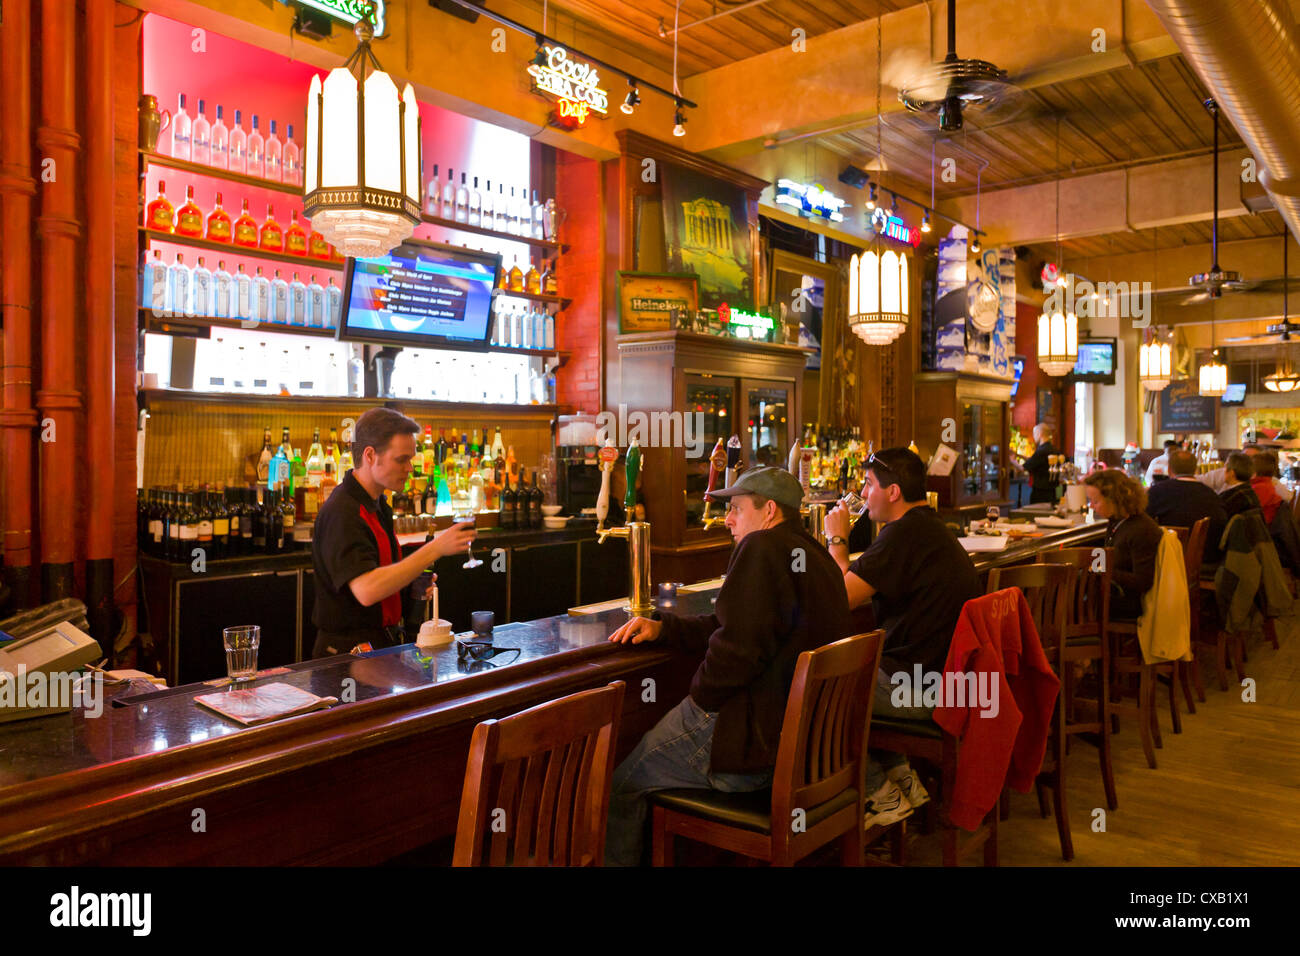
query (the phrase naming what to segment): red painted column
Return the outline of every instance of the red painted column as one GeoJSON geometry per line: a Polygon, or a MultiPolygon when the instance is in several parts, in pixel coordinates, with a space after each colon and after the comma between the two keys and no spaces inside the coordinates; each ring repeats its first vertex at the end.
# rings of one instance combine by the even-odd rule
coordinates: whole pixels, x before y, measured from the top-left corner
{"type": "Polygon", "coordinates": [[[557,326],[557,348],[572,353],[557,373],[557,399],[560,404],[573,405],[578,413],[597,413],[600,409],[600,339],[604,320],[601,301],[603,209],[600,162],[560,150],[557,154],[556,175],[556,193],[567,214],[561,237],[570,249],[559,257],[558,282],[560,295],[571,298],[571,303],[560,316],[557,326]]]}
{"type": "Polygon", "coordinates": [[[29,606],[32,555],[34,430],[38,420],[32,404],[32,201],[36,186],[31,164],[32,120],[32,40],[30,0],[5,0],[5,20],[0,29],[0,148],[0,308],[3,312],[3,404],[0,408],[0,501],[3,507],[0,526],[3,531],[4,582],[10,590],[10,602],[18,608],[29,606]]]}
{"type": "Polygon", "coordinates": [[[82,142],[76,131],[76,57],[77,35],[76,3],[46,1],[40,5],[41,43],[40,123],[36,138],[38,191],[41,213],[36,223],[39,240],[41,296],[40,388],[36,396],[41,415],[39,449],[41,576],[41,601],[51,601],[74,594],[75,503],[73,492],[77,469],[75,416],[82,403],[76,380],[75,353],[83,340],[78,334],[79,242],[82,224],[77,217],[78,157],[82,142]]]}

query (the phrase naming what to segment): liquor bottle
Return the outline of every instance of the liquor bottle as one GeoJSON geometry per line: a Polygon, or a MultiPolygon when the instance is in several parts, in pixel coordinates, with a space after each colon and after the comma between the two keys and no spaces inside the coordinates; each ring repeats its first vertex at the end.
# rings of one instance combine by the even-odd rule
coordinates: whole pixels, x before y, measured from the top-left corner
{"type": "Polygon", "coordinates": [[[525,237],[530,236],[531,232],[532,207],[528,200],[527,187],[521,187],[515,213],[518,225],[518,234],[525,237]]]}
{"type": "Polygon", "coordinates": [[[424,494],[420,508],[421,513],[432,515],[437,515],[437,491],[441,478],[441,471],[435,468],[435,471],[428,474],[424,494]]]}
{"type": "Polygon", "coordinates": [[[173,231],[174,225],[174,214],[172,205],[165,195],[165,181],[159,181],[157,195],[153,201],[149,203],[146,209],[145,226],[150,229],[169,233],[173,231]]]}
{"type": "Polygon", "coordinates": [[[313,229],[310,229],[308,237],[307,254],[310,258],[325,260],[329,260],[331,256],[329,245],[321,234],[313,229]]]}
{"type": "Polygon", "coordinates": [[[168,281],[170,288],[170,295],[171,309],[176,314],[183,314],[189,304],[190,269],[184,265],[182,253],[177,253],[175,262],[169,267],[168,276],[168,281]]]}
{"type": "Polygon", "coordinates": [[[225,260],[219,260],[217,269],[213,276],[213,285],[211,314],[216,317],[225,318],[233,317],[233,277],[225,268],[225,260]]]}
{"type": "Polygon", "coordinates": [[[481,223],[481,216],[482,198],[478,186],[478,176],[473,178],[473,186],[469,193],[468,202],[467,223],[472,226],[479,226],[481,223]]]}
{"type": "MultiPolygon", "coordinates": [[[[257,490],[253,488],[251,492],[250,513],[250,523],[253,533],[252,545],[254,553],[264,553],[268,552],[267,533],[266,507],[259,504],[257,500],[257,490]]],[[[272,493],[269,488],[264,492],[268,500],[272,493]]]]}
{"type": "Polygon", "coordinates": [[[467,183],[467,174],[462,171],[460,183],[455,192],[455,218],[457,222],[468,223],[470,192],[467,183]]]}
{"type": "Polygon", "coordinates": [[[251,277],[245,272],[243,264],[239,263],[237,268],[237,272],[233,277],[233,286],[232,317],[245,320],[253,318],[255,302],[251,277]]]}
{"type": "Polygon", "coordinates": [[[307,484],[314,487],[318,487],[324,474],[325,464],[325,453],[320,441],[320,428],[314,428],[312,443],[309,449],[308,456],[305,463],[307,484]]]}
{"type": "Polygon", "coordinates": [[[259,321],[270,321],[272,314],[272,299],[270,281],[263,273],[262,267],[258,265],[256,273],[252,281],[252,313],[250,318],[259,321]]]}
{"type": "Polygon", "coordinates": [[[513,235],[519,235],[519,221],[517,215],[517,200],[515,187],[512,186],[510,195],[506,209],[506,224],[505,231],[513,235]]]}
{"type": "Polygon", "coordinates": [[[532,325],[532,343],[531,348],[536,349],[542,349],[546,347],[545,344],[544,320],[547,314],[540,308],[534,308],[531,313],[532,325]]]}
{"type": "Polygon", "coordinates": [[[337,465],[327,452],[325,460],[325,468],[319,489],[319,505],[324,505],[337,486],[337,465]]]}
{"type": "Polygon", "coordinates": [[[191,140],[192,161],[200,164],[211,165],[211,126],[205,116],[205,103],[204,99],[199,99],[197,105],[197,115],[193,121],[191,140]]]}
{"type": "Polygon", "coordinates": [[[277,252],[282,252],[284,247],[282,230],[279,224],[274,218],[273,205],[268,204],[267,217],[260,229],[258,246],[263,250],[277,252]]]}
{"type": "Polygon", "coordinates": [[[186,102],[185,94],[178,94],[178,108],[172,118],[171,127],[173,132],[172,139],[172,156],[178,159],[189,160],[191,156],[191,120],[185,110],[186,102]]]}
{"type": "Polygon", "coordinates": [[[425,204],[425,213],[435,217],[440,214],[442,185],[439,176],[439,165],[434,163],[432,175],[428,183],[425,204]]]}
{"type": "Polygon", "coordinates": [[[341,477],[341,473],[340,468],[341,464],[340,449],[337,437],[337,431],[332,426],[329,430],[328,440],[325,450],[327,465],[331,464],[336,477],[341,477]]]}
{"type": "Polygon", "coordinates": [[[475,467],[469,472],[468,483],[469,506],[472,513],[477,513],[487,508],[485,482],[480,468],[475,467]]]}
{"type": "Polygon", "coordinates": [[[445,428],[440,428],[439,437],[434,449],[434,455],[433,459],[435,464],[440,467],[443,465],[447,457],[448,444],[445,437],[445,428]]]}
{"type": "Polygon", "coordinates": [[[171,307],[169,295],[168,268],[161,258],[161,250],[153,249],[153,259],[148,259],[142,275],[142,285],[141,306],[161,315],[167,313],[171,307]]]}
{"type": "Polygon", "coordinates": [[[525,348],[523,327],[524,328],[523,322],[524,310],[521,308],[512,311],[510,318],[510,347],[515,348],[525,348]]]}
{"type": "Polygon", "coordinates": [[[306,257],[308,236],[299,223],[297,209],[291,211],[291,223],[283,232],[284,252],[291,254],[306,257]]]}
{"type": "Polygon", "coordinates": [[[519,466],[514,454],[513,445],[509,445],[507,449],[505,464],[507,474],[515,481],[517,488],[519,477],[519,466]]]}
{"type": "Polygon", "coordinates": [[[293,491],[288,495],[281,494],[281,512],[283,527],[283,541],[282,550],[287,551],[297,550],[297,544],[294,538],[293,530],[296,518],[296,509],[293,491]]]}
{"type": "Polygon", "coordinates": [[[544,499],[544,494],[538,483],[537,471],[535,468],[531,487],[529,491],[531,510],[531,527],[535,529],[541,528],[543,523],[543,516],[542,507],[544,499]]]}
{"type": "Polygon", "coordinates": [[[290,497],[287,488],[278,488],[273,492],[268,493],[265,500],[267,548],[268,553],[282,553],[285,549],[283,516],[281,500],[290,497]]]}
{"type": "Polygon", "coordinates": [[[524,291],[524,272],[518,267],[517,254],[512,260],[512,265],[508,273],[507,284],[508,290],[517,292],[524,291]]]}
{"type": "Polygon", "coordinates": [[[503,441],[500,427],[496,425],[493,441],[491,447],[491,455],[497,462],[498,467],[502,466],[504,462],[506,446],[503,441]]]}
{"type": "Polygon", "coordinates": [[[179,553],[180,524],[178,520],[179,512],[176,506],[175,494],[171,491],[164,494],[164,510],[163,514],[164,534],[164,556],[168,561],[176,560],[179,553]]]}
{"type": "Polygon", "coordinates": [[[485,186],[481,198],[481,217],[479,223],[483,228],[488,229],[494,228],[494,199],[491,190],[490,180],[485,180],[485,186]]]}
{"type": "Polygon", "coordinates": [[[294,515],[296,520],[310,522],[315,521],[319,510],[320,498],[320,484],[313,485],[305,482],[296,488],[294,499],[294,515]]]}
{"type": "Polygon", "coordinates": [[[541,292],[546,295],[558,296],[558,279],[555,268],[555,262],[547,262],[541,278],[541,292]]]}
{"type": "Polygon", "coordinates": [[[504,191],[504,185],[499,183],[498,192],[498,196],[495,204],[494,217],[494,229],[499,232],[508,232],[508,227],[509,209],[504,191]]]}
{"type": "Polygon", "coordinates": [[[234,125],[229,134],[228,155],[229,168],[230,172],[247,173],[247,136],[242,127],[242,111],[235,109],[234,118],[234,125]]]}
{"type": "Polygon", "coordinates": [[[229,130],[224,122],[222,105],[216,105],[216,118],[211,130],[211,142],[210,146],[211,158],[210,163],[216,168],[229,169],[229,130]]]}
{"type": "Polygon", "coordinates": [[[164,513],[162,505],[161,493],[155,490],[150,492],[150,508],[148,516],[149,551],[154,557],[163,555],[165,538],[164,513]]]}
{"type": "Polygon", "coordinates": [[[202,212],[193,199],[193,186],[186,186],[186,202],[176,213],[174,234],[194,238],[203,236],[204,218],[202,212]]]}
{"type": "Polygon", "coordinates": [[[320,286],[313,274],[310,282],[307,287],[306,309],[305,316],[305,326],[315,328],[326,328],[325,315],[325,288],[320,286]]]}
{"type": "Polygon", "coordinates": [[[528,349],[533,348],[533,331],[532,312],[531,308],[521,308],[519,311],[519,323],[520,329],[518,347],[528,349]]]}
{"type": "MultiPolygon", "coordinates": [[[[292,449],[291,462],[291,488],[295,489],[306,482],[306,468],[299,448],[295,447],[292,449]]],[[[285,350],[286,360],[289,352],[285,350]]]]}
{"type": "Polygon", "coordinates": [[[455,220],[455,198],[454,171],[449,168],[447,178],[442,187],[440,207],[438,215],[445,220],[455,220]]]}
{"type": "Polygon", "coordinates": [[[207,503],[207,494],[204,490],[195,494],[195,510],[197,533],[196,542],[198,547],[203,549],[206,558],[214,557],[211,551],[213,536],[213,517],[207,503]]]}
{"type": "Polygon", "coordinates": [[[524,276],[524,290],[533,294],[541,294],[541,275],[536,268],[530,261],[526,272],[524,276]]]}
{"type": "Polygon", "coordinates": [[[287,321],[291,325],[306,327],[307,292],[306,287],[299,278],[298,273],[294,272],[288,288],[289,304],[287,321]]]}
{"type": "Polygon", "coordinates": [[[501,527],[507,529],[513,529],[517,527],[518,494],[511,488],[508,476],[505,476],[501,498],[501,505],[499,522],[501,527]]]}
{"type": "Polygon", "coordinates": [[[215,205],[213,211],[207,216],[205,238],[210,241],[228,243],[232,242],[232,223],[222,204],[223,197],[221,192],[217,192],[215,205]]]}
{"type": "Polygon", "coordinates": [[[326,313],[327,321],[326,328],[337,328],[341,317],[342,293],[335,284],[333,277],[331,275],[326,292],[326,302],[327,306],[326,313]]]}
{"type": "Polygon", "coordinates": [[[516,497],[516,526],[522,530],[532,528],[532,500],[527,484],[527,475],[526,470],[521,473],[516,481],[517,488],[516,497]]]}
{"type": "Polygon", "coordinates": [[[538,200],[537,190],[535,188],[532,192],[531,217],[531,234],[534,239],[545,239],[546,206],[538,200]]]}
{"type": "Polygon", "coordinates": [[[555,340],[555,316],[548,312],[544,315],[543,324],[543,343],[542,348],[553,351],[556,347],[555,340]]]}
{"type": "Polygon", "coordinates": [[[277,134],[277,123],[273,118],[270,122],[270,132],[265,142],[265,148],[264,161],[266,178],[275,181],[282,181],[283,177],[282,165],[283,161],[283,145],[277,134]]]}
{"type": "Polygon", "coordinates": [[[250,176],[264,178],[266,174],[265,167],[265,141],[259,130],[259,118],[257,114],[252,115],[252,129],[248,136],[247,145],[247,164],[246,173],[250,176]]]}
{"type": "Polygon", "coordinates": [[[199,255],[195,269],[192,271],[190,302],[185,314],[205,317],[210,315],[212,295],[212,272],[205,267],[205,257],[199,255]]]}
{"type": "Polygon", "coordinates": [[[288,184],[302,186],[301,150],[294,140],[294,127],[290,123],[287,127],[287,133],[283,148],[283,181],[288,184]]]}
{"type": "Polygon", "coordinates": [[[258,228],[256,223],[249,213],[249,203],[246,197],[242,203],[241,214],[235,222],[233,229],[233,245],[249,248],[258,248],[258,228]]]}

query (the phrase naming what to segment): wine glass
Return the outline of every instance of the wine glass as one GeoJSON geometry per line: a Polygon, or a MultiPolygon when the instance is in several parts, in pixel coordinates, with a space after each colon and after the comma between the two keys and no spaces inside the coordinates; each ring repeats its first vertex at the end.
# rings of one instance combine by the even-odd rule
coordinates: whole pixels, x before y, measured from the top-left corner
{"type": "MultiPolygon", "coordinates": [[[[474,513],[467,506],[458,504],[453,513],[455,523],[468,522],[472,527],[475,523],[474,513]]],[[[483,561],[474,557],[471,540],[467,545],[467,561],[461,566],[465,569],[473,569],[482,565],[483,561]]]]}

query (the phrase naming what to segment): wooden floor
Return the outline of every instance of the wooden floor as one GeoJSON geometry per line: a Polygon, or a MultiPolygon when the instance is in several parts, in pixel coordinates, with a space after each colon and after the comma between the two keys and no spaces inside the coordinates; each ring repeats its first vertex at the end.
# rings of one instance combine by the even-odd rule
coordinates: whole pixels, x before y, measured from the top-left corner
{"type": "MultiPolygon", "coordinates": [[[[1106,810],[1096,750],[1084,743],[1073,743],[1068,760],[1067,790],[1075,856],[1073,863],[1062,861],[1054,817],[1041,818],[1035,794],[1012,793],[1011,817],[999,826],[999,858],[1002,866],[1219,866],[1300,865],[1300,616],[1279,620],[1280,649],[1275,651],[1256,635],[1248,645],[1247,676],[1256,680],[1256,701],[1242,702],[1243,689],[1229,677],[1229,692],[1219,690],[1211,659],[1201,656],[1207,699],[1192,716],[1183,711],[1183,734],[1172,734],[1165,691],[1158,692],[1163,748],[1156,751],[1158,770],[1149,770],[1131,721],[1113,739],[1113,759],[1119,810],[1105,813],[1105,832],[1092,831],[1094,810],[1106,810]]],[[[912,865],[937,865],[940,857],[937,837],[908,836],[912,865]]]]}

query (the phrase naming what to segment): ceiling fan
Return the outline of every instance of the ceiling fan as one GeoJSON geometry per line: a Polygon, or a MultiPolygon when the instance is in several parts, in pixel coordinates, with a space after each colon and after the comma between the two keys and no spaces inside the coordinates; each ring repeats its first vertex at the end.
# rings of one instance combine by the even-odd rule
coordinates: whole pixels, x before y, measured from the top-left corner
{"type": "Polygon", "coordinates": [[[947,54],[943,61],[918,63],[916,55],[906,52],[891,58],[890,83],[898,88],[899,99],[910,112],[937,115],[940,129],[952,133],[963,128],[965,111],[975,108],[986,111],[996,106],[1019,89],[1008,78],[1008,73],[987,61],[976,59],[958,59],[956,52],[956,0],[947,0],[947,54]]]}
{"type": "Polygon", "coordinates": [[[1269,284],[1279,283],[1283,298],[1283,322],[1267,326],[1265,333],[1227,338],[1224,342],[1249,342],[1273,339],[1276,335],[1280,344],[1290,343],[1293,333],[1300,342],[1300,323],[1289,323],[1289,302],[1288,298],[1289,282],[1288,254],[1289,250],[1289,234],[1285,231],[1281,234],[1283,249],[1282,261],[1283,265],[1283,273],[1280,280],[1269,280],[1269,284]]]}

